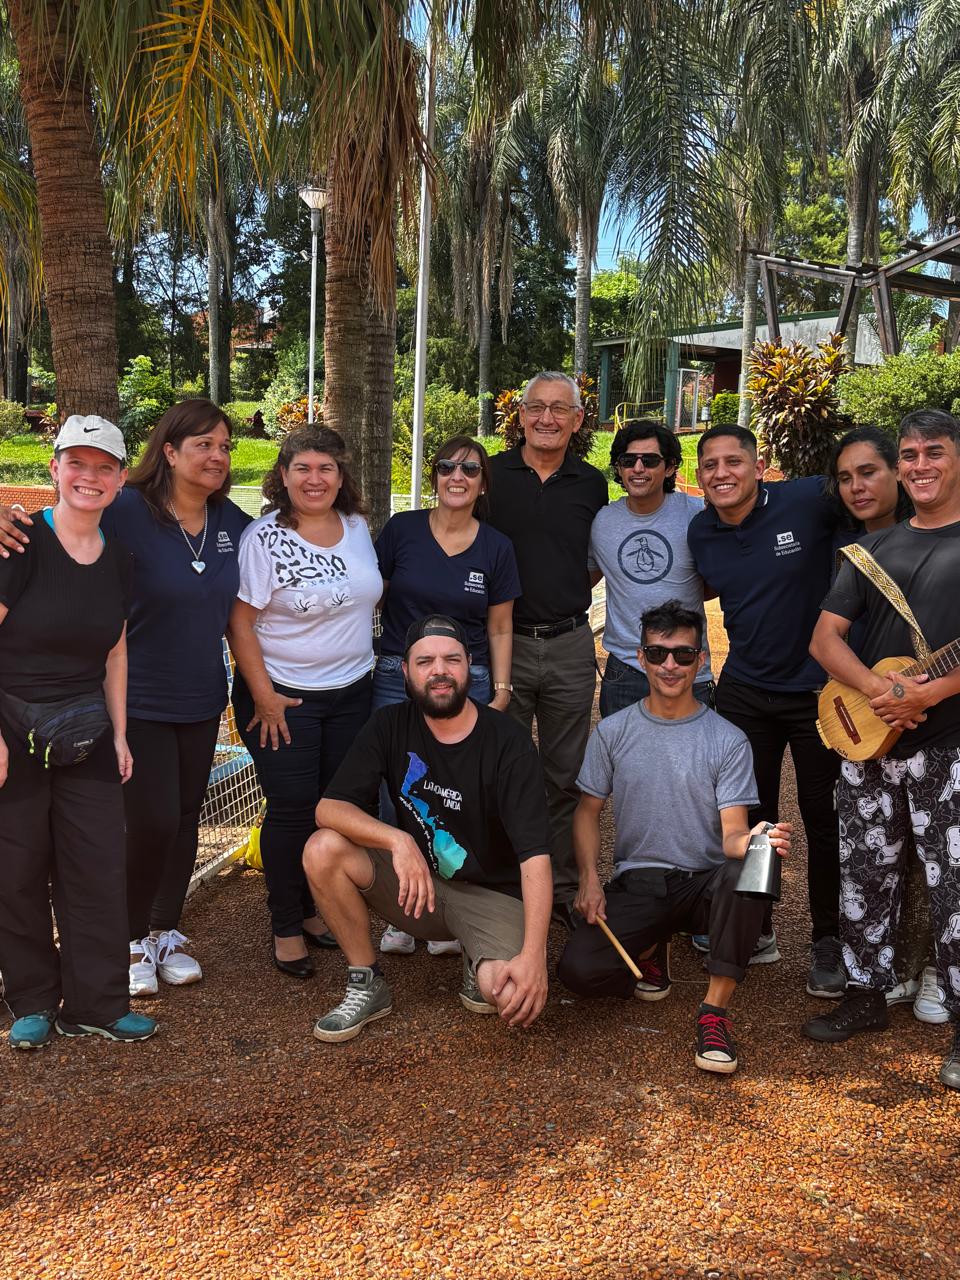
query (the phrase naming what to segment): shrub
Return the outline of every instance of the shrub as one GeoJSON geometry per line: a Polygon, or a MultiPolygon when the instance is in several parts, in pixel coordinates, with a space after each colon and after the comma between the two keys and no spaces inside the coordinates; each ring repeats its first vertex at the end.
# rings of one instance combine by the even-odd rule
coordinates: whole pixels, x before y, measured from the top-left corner
{"type": "MultiPolygon", "coordinates": [[[[280,438],[295,428],[306,425],[308,421],[309,397],[303,396],[278,407],[275,418],[275,430],[271,433],[274,438],[280,438]]],[[[317,424],[322,424],[322,398],[314,397],[314,419],[317,424]]]]}
{"type": "MultiPolygon", "coordinates": [[[[478,399],[443,384],[429,384],[425,389],[423,458],[424,466],[424,487],[428,482],[430,461],[444,441],[455,435],[462,434],[476,437],[478,422],[478,399]]],[[[393,425],[393,460],[397,475],[409,474],[413,453],[413,395],[402,395],[394,404],[393,425]]]]}
{"type": "Polygon", "coordinates": [[[835,334],[819,343],[816,353],[800,341],[786,345],[773,342],[756,342],[751,355],[747,389],[754,407],[754,421],[758,440],[769,453],[773,462],[789,477],[826,473],[837,436],[851,425],[850,419],[840,412],[837,379],[849,368],[843,335],[835,334]]]}
{"type": "MultiPolygon", "coordinates": [[[[590,453],[593,437],[599,426],[598,403],[595,380],[584,374],[578,374],[576,378],[584,408],[584,416],[579,430],[571,438],[570,449],[578,458],[585,459],[590,453]]],[[[520,424],[519,412],[522,390],[504,390],[497,398],[495,408],[496,430],[504,439],[506,447],[511,447],[522,441],[523,436],[520,424]]]]}
{"type": "MultiPolygon", "coordinates": [[[[309,351],[306,339],[300,338],[284,351],[279,358],[276,374],[271,381],[262,399],[262,409],[268,435],[276,437],[285,433],[278,420],[278,413],[282,407],[305,397],[308,385],[309,367],[309,351]]],[[[315,397],[322,399],[322,386],[315,386],[315,397]]]]}
{"type": "Polygon", "coordinates": [[[728,426],[737,424],[740,405],[740,396],[736,392],[722,391],[714,395],[710,403],[710,426],[728,426]]]}
{"type": "Polygon", "coordinates": [[[879,367],[858,369],[840,378],[839,391],[842,408],[858,423],[873,423],[894,433],[904,415],[918,409],[931,408],[956,413],[960,394],[960,351],[949,355],[926,353],[915,355],[904,354],[887,358],[879,367]]]}
{"type": "Polygon", "coordinates": [[[25,419],[25,409],[23,405],[11,400],[0,399],[0,441],[7,439],[24,431],[26,426],[25,419]]]}
{"type": "Polygon", "coordinates": [[[129,454],[133,453],[162,415],[176,400],[176,395],[170,383],[168,373],[155,373],[150,356],[142,355],[131,359],[119,383],[120,415],[118,425],[124,436],[129,454]]]}
{"type": "MultiPolygon", "coordinates": [[[[28,370],[29,387],[40,391],[42,395],[51,398],[56,394],[56,378],[53,372],[38,365],[29,365],[28,370]]],[[[32,392],[28,389],[28,400],[32,392]]]]}

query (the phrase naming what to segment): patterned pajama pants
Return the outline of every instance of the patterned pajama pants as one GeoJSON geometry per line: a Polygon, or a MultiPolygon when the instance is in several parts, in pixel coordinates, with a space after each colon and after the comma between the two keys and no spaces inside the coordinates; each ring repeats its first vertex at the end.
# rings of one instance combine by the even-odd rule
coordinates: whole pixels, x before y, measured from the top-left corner
{"type": "Polygon", "coordinates": [[[902,902],[906,857],[911,856],[909,835],[912,827],[918,855],[925,867],[936,949],[938,980],[954,1022],[960,1021],[960,748],[931,747],[903,760],[889,757],[863,763],[843,762],[837,793],[841,870],[840,934],[849,979],[853,985],[887,991],[898,983],[894,942],[902,902]]]}

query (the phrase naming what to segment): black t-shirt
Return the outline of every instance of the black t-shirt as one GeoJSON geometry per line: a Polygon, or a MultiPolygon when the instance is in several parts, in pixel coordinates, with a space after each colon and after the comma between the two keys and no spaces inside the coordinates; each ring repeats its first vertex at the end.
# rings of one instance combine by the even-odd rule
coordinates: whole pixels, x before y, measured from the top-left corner
{"type": "Polygon", "coordinates": [[[44,515],[35,517],[25,552],[0,559],[0,602],[10,610],[0,626],[0,688],[27,701],[48,702],[96,691],[103,686],[107,656],[120,637],[128,613],[132,576],[132,556],[121,544],[107,537],[100,557],[93,564],[81,565],[66,552],[44,515]]]}
{"type": "Polygon", "coordinates": [[[507,715],[477,704],[478,720],[470,734],[458,744],[442,744],[432,735],[419,708],[409,701],[377,710],[355,740],[325,792],[325,798],[348,802],[376,815],[381,780],[385,780],[401,829],[413,836],[434,874],[520,896],[520,862],[549,852],[550,833],[543,776],[537,753],[529,736],[507,715]]]}
{"type": "Polygon", "coordinates": [[[524,461],[519,445],[492,458],[489,524],[511,538],[516,554],[523,594],[514,603],[513,620],[525,624],[552,624],[585,612],[591,605],[588,559],[590,533],[594,516],[608,501],[607,481],[595,467],[578,459],[568,450],[559,469],[544,482],[524,461]]]}
{"type": "MultiPolygon", "coordinates": [[[[901,588],[932,651],[960,638],[960,522],[935,529],[918,529],[906,522],[869,535],[859,540],[901,588]]],[[[868,668],[884,657],[912,657],[914,652],[910,628],[864,574],[845,561],[822,604],[822,609],[850,620],[862,619],[857,654],[868,668]]],[[[960,695],[955,695],[928,709],[926,721],[913,730],[904,733],[889,753],[898,758],[907,758],[923,747],[960,747],[960,695]]]]}

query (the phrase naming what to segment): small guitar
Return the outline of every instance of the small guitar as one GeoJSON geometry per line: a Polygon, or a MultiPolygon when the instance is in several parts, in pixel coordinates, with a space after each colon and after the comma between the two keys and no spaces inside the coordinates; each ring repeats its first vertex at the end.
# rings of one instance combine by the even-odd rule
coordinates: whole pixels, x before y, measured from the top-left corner
{"type": "MultiPolygon", "coordinates": [[[[823,743],[847,759],[857,761],[876,759],[886,754],[901,735],[902,731],[891,727],[875,714],[866,695],[836,680],[830,680],[819,694],[817,728],[823,743]]],[[[932,678],[947,675],[960,665],[960,638],[937,650],[924,661],[903,657],[892,657],[881,660],[871,668],[874,673],[898,672],[910,678],[926,673],[932,678]]]]}

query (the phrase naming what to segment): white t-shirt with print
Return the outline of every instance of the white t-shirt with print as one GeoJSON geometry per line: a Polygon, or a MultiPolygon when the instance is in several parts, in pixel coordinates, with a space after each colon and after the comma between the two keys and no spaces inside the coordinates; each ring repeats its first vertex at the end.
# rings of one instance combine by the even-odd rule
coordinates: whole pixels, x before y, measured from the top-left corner
{"type": "Polygon", "coordinates": [[[382,592],[382,580],[367,523],[361,516],[340,516],[344,531],[340,542],[328,548],[307,542],[294,531],[277,524],[276,513],[268,513],[248,526],[241,539],[239,551],[240,599],[260,611],[255,628],[268,674],[275,683],[300,690],[342,689],[372,669],[374,660],[372,640],[374,610],[382,592]]]}

